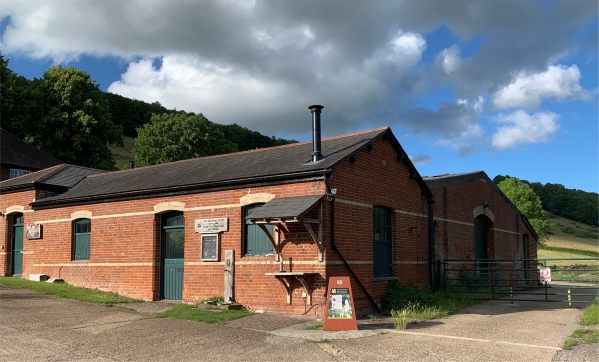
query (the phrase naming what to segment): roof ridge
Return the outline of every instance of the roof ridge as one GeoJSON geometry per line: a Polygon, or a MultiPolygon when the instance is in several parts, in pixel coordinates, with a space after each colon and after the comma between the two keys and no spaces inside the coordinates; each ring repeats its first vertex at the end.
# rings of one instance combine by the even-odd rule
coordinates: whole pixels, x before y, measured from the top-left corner
{"type": "Polygon", "coordinates": [[[458,173],[446,173],[435,175],[428,176],[423,176],[423,178],[428,179],[447,178],[463,176],[467,175],[471,175],[480,173],[484,173],[484,170],[478,170],[474,171],[458,173]]]}
{"type": "MultiPolygon", "coordinates": [[[[47,172],[48,170],[53,168],[57,168],[61,166],[65,166],[67,164],[62,163],[43,169],[39,170],[29,173],[16,177],[3,180],[0,183],[5,181],[14,180],[18,180],[19,178],[26,177],[30,177],[34,176],[39,173],[43,172],[47,172]]],[[[59,169],[55,172],[50,174],[53,175],[57,172],[61,170],[59,169]]],[[[37,182],[38,180],[34,178],[32,182],[37,182]]],[[[43,176],[42,179],[44,179],[43,176]]]]}
{"type": "MultiPolygon", "coordinates": [[[[313,141],[304,141],[302,142],[297,142],[283,145],[268,147],[254,149],[213,155],[204,156],[168,162],[154,165],[150,165],[131,169],[101,172],[87,176],[88,178],[109,174],[122,173],[144,169],[169,165],[191,161],[193,160],[213,158],[252,153],[260,152],[268,150],[278,149],[298,146],[310,143],[313,141]]],[[[387,124],[386,126],[340,135],[323,138],[322,141],[328,141],[336,139],[345,138],[378,131],[386,130],[390,128],[387,124]]]]}

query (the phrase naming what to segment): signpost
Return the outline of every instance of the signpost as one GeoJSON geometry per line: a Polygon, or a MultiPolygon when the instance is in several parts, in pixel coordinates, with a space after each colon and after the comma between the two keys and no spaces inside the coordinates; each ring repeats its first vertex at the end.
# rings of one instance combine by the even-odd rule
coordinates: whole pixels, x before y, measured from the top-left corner
{"type": "Polygon", "coordinates": [[[543,283],[547,283],[551,282],[551,269],[549,268],[543,268],[539,270],[539,274],[540,282],[543,283]]]}
{"type": "Polygon", "coordinates": [[[195,231],[199,233],[206,234],[213,234],[228,231],[228,218],[214,218],[210,219],[195,219],[195,231]]]}
{"type": "Polygon", "coordinates": [[[328,283],[326,304],[323,327],[323,330],[328,331],[351,330],[357,330],[357,325],[353,295],[351,287],[350,278],[346,276],[340,277],[330,277],[328,283]]]}

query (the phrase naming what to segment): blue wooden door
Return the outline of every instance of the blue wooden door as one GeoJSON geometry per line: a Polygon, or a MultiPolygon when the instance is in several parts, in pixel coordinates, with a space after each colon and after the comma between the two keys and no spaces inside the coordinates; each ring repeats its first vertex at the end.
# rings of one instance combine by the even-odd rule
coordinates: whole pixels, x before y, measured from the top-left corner
{"type": "Polygon", "coordinates": [[[182,215],[178,214],[165,217],[163,222],[162,243],[162,260],[161,264],[162,268],[162,298],[166,300],[182,300],[184,268],[184,231],[182,215]]]}
{"type": "Polygon", "coordinates": [[[22,274],[23,254],[23,217],[21,214],[13,215],[12,235],[12,239],[11,248],[12,252],[11,275],[18,276],[22,274]]]}

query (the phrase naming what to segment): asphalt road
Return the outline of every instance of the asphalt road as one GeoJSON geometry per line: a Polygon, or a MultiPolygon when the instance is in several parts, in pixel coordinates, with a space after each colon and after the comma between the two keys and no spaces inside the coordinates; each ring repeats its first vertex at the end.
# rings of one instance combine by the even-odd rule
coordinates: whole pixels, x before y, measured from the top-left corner
{"type": "Polygon", "coordinates": [[[462,313],[440,320],[423,322],[404,331],[395,331],[384,334],[356,339],[323,341],[319,343],[297,338],[286,338],[271,333],[224,325],[210,325],[197,322],[154,317],[150,314],[119,307],[107,307],[68,300],[25,290],[0,286],[0,360],[152,360],[304,360],[308,361],[323,360],[453,360],[458,361],[479,360],[551,360],[565,339],[577,326],[580,310],[536,303],[523,304],[495,301],[485,303],[466,309],[462,313]]]}

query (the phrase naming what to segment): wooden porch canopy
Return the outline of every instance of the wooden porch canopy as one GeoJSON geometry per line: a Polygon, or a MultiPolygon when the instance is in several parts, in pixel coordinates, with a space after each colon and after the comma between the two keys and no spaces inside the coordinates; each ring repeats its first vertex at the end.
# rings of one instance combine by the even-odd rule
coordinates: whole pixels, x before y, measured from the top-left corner
{"type": "Polygon", "coordinates": [[[277,255],[277,259],[280,259],[281,250],[284,245],[279,241],[279,230],[289,233],[288,223],[301,223],[306,229],[317,246],[319,251],[319,260],[322,261],[323,246],[322,243],[322,218],[323,216],[321,198],[325,195],[310,195],[306,196],[286,197],[275,198],[261,206],[251,211],[246,217],[246,222],[258,225],[269,238],[277,255]],[[318,206],[318,218],[310,218],[306,217],[312,210],[318,206]],[[265,225],[274,225],[272,233],[265,225]],[[318,225],[318,229],[314,231],[313,225],[318,225]]]}

